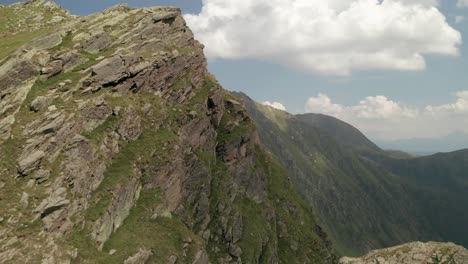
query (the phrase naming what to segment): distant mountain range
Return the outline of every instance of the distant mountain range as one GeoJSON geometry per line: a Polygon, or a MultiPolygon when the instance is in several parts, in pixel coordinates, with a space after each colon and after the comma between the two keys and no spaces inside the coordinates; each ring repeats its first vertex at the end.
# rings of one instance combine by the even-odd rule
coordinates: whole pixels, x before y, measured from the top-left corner
{"type": "Polygon", "coordinates": [[[401,151],[384,151],[352,126],[335,118],[319,114],[292,115],[286,112],[256,103],[243,94],[238,94],[244,101],[257,126],[261,141],[284,166],[288,168],[289,176],[300,192],[312,205],[318,218],[332,239],[340,254],[353,255],[364,253],[371,249],[385,247],[416,240],[451,241],[468,246],[468,230],[465,226],[468,221],[468,197],[465,193],[468,189],[468,150],[422,157],[418,157],[401,151]]]}
{"type": "Polygon", "coordinates": [[[418,155],[427,155],[434,154],[440,152],[448,152],[455,151],[461,149],[468,148],[468,134],[461,132],[456,132],[446,136],[437,138],[417,138],[397,140],[392,141],[378,140],[374,141],[383,149],[395,150],[399,150],[418,155]]]}

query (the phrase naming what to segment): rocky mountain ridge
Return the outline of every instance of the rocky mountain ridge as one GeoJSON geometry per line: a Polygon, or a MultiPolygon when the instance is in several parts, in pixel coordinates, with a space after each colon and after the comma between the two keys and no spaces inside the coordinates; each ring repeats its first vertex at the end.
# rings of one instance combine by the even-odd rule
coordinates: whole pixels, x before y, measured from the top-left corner
{"type": "Polygon", "coordinates": [[[0,263],[189,263],[333,263],[336,259],[326,235],[316,223],[311,209],[294,190],[288,181],[286,171],[260,146],[254,124],[246,111],[234,96],[221,88],[213,76],[208,73],[202,45],[198,43],[184,21],[178,8],[164,7],[133,9],[120,5],[86,17],[73,17],[49,1],[35,0],[0,8],[1,12],[26,13],[33,10],[65,18],[55,23],[52,30],[36,31],[33,21],[28,25],[32,30],[27,39],[9,34],[5,28],[1,40],[23,42],[0,63],[0,73],[0,164],[0,263]]]}

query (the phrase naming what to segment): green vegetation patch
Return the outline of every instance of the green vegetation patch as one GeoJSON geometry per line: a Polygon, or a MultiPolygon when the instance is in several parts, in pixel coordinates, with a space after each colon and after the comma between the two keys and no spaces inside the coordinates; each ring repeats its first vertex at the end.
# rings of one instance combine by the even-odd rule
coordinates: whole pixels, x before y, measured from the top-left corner
{"type": "Polygon", "coordinates": [[[294,258],[296,263],[301,263],[307,260],[310,263],[323,263],[325,257],[331,253],[325,244],[324,238],[319,236],[316,232],[317,226],[311,209],[308,205],[299,195],[292,186],[288,179],[286,170],[278,164],[274,159],[258,146],[256,147],[257,164],[258,168],[268,172],[268,188],[269,200],[276,210],[277,223],[281,223],[287,230],[287,236],[281,235],[281,231],[279,225],[277,230],[278,236],[278,252],[280,263],[290,263],[294,258]]]}
{"type": "Polygon", "coordinates": [[[176,138],[172,132],[164,130],[145,130],[140,136],[139,138],[124,145],[118,155],[113,158],[111,163],[104,174],[104,180],[96,191],[94,195],[96,203],[90,207],[87,212],[87,218],[92,221],[98,220],[109,206],[112,201],[112,193],[108,190],[113,190],[117,184],[123,184],[127,181],[130,180],[135,173],[134,170],[138,163],[143,164],[150,162],[152,156],[157,155],[160,157],[164,157],[168,153],[166,149],[162,147],[165,143],[169,143],[176,138]]]}
{"type": "MultiPolygon", "coordinates": [[[[242,248],[242,260],[249,264],[258,261],[265,264],[277,249],[280,263],[324,263],[324,259],[331,254],[322,238],[316,232],[316,226],[312,211],[292,187],[283,168],[258,146],[255,153],[257,160],[256,167],[251,169],[267,174],[268,186],[268,197],[266,201],[260,204],[244,196],[240,196],[232,203],[229,193],[232,188],[232,176],[225,164],[208,152],[199,153],[196,155],[208,165],[212,170],[211,210],[213,217],[212,223],[218,223],[221,216],[217,210],[219,203],[227,205],[231,203],[236,212],[241,213],[243,225],[242,239],[236,244],[242,248]],[[287,227],[286,236],[282,235],[278,225],[287,227]],[[273,221],[269,221],[267,215],[272,214],[271,209],[276,213],[273,221]],[[269,246],[264,246],[267,241],[269,246]]],[[[226,244],[222,241],[210,241],[210,249],[221,248],[220,252],[210,251],[210,259],[214,263],[221,257],[225,256],[226,244]]],[[[211,230],[216,230],[216,226],[212,226],[211,230]]]]}
{"type": "Polygon", "coordinates": [[[191,263],[191,256],[195,255],[199,247],[200,249],[203,242],[175,217],[153,217],[158,205],[162,202],[158,191],[154,190],[143,190],[135,207],[131,209],[130,214],[123,224],[111,237],[106,243],[102,251],[97,251],[96,246],[86,233],[82,232],[74,235],[71,242],[78,247],[79,251],[78,258],[72,263],[94,263],[98,264],[117,263],[122,263],[127,258],[135,254],[142,248],[152,251],[153,254],[148,261],[150,263],[166,263],[171,255],[177,256],[180,263],[191,263]],[[186,249],[186,257],[183,253],[183,246],[185,240],[193,240],[186,249]],[[109,255],[110,250],[115,250],[115,254],[109,255]]]}
{"type": "Polygon", "coordinates": [[[71,73],[63,73],[55,76],[49,79],[45,80],[38,78],[32,87],[23,103],[22,107],[15,117],[17,121],[14,125],[12,131],[12,135],[17,138],[21,138],[22,134],[23,126],[35,120],[40,115],[43,113],[41,112],[36,113],[30,110],[30,106],[33,100],[40,96],[47,95],[50,89],[55,89],[59,83],[63,82],[67,80],[71,80],[73,84],[68,84],[70,86],[77,83],[81,76],[79,73],[71,73]]]}
{"type": "Polygon", "coordinates": [[[265,116],[267,118],[272,122],[278,126],[283,132],[286,132],[288,128],[287,115],[288,115],[285,111],[278,110],[272,107],[267,106],[260,104],[256,104],[257,109],[261,111],[265,116]]]}
{"type": "Polygon", "coordinates": [[[70,86],[77,83],[82,76],[81,74],[74,72],[70,72],[66,73],[62,73],[52,77],[46,80],[39,78],[36,81],[23,104],[29,107],[29,106],[32,101],[38,96],[42,95],[46,95],[50,89],[55,89],[59,83],[64,82],[69,79],[72,83],[67,85],[71,85],[70,86]]]}
{"type": "Polygon", "coordinates": [[[79,65],[73,69],[73,72],[78,72],[90,69],[93,66],[100,62],[102,60],[98,60],[98,58],[106,58],[111,56],[115,52],[115,48],[111,47],[109,47],[97,53],[90,53],[83,50],[80,50],[80,54],[84,57],[88,59],[89,60],[83,63],[84,64],[79,65]]]}
{"type": "Polygon", "coordinates": [[[241,213],[244,220],[243,223],[243,235],[239,243],[239,245],[243,251],[242,258],[252,264],[258,256],[265,255],[263,256],[271,255],[274,249],[273,247],[274,243],[270,243],[275,241],[276,227],[275,223],[269,223],[266,217],[264,205],[255,203],[254,201],[247,198],[244,198],[236,202],[236,207],[241,213]],[[264,242],[270,241],[268,248],[264,248],[264,242]]]}
{"type": "Polygon", "coordinates": [[[193,107],[194,106],[198,104],[206,104],[207,99],[210,97],[213,92],[214,87],[215,88],[220,86],[219,85],[215,78],[213,76],[209,76],[205,78],[204,83],[201,89],[195,91],[196,95],[192,98],[191,97],[190,103],[193,107]]]}
{"type": "Polygon", "coordinates": [[[113,129],[118,124],[119,118],[119,117],[112,115],[106,119],[103,123],[93,130],[88,132],[84,132],[83,135],[85,137],[91,141],[96,143],[100,142],[104,139],[106,132],[113,129]]]}
{"type": "Polygon", "coordinates": [[[234,120],[232,116],[229,112],[224,114],[221,120],[220,125],[221,130],[220,128],[217,138],[218,142],[228,142],[232,140],[240,138],[242,135],[246,135],[256,127],[253,124],[250,120],[246,120],[242,121],[237,124],[234,125],[233,128],[227,128],[230,121],[234,120]]]}
{"type": "Polygon", "coordinates": [[[1,45],[0,54],[0,64],[12,53],[23,45],[36,38],[52,32],[56,29],[56,25],[47,24],[46,22],[50,21],[54,15],[66,16],[65,11],[61,10],[47,10],[43,8],[30,5],[26,8],[15,8],[8,6],[0,7],[0,41],[1,45]],[[41,17],[42,15],[42,20],[36,20],[36,18],[41,17]]]}
{"type": "MultiPolygon", "coordinates": [[[[23,45],[27,43],[37,37],[45,35],[51,32],[53,30],[49,29],[43,29],[38,31],[30,32],[26,32],[18,33],[13,36],[9,36],[3,37],[0,38],[0,42],[2,43],[2,46],[0,50],[0,64],[11,54],[23,45]]],[[[1,13],[0,16],[1,18],[1,13]]]]}

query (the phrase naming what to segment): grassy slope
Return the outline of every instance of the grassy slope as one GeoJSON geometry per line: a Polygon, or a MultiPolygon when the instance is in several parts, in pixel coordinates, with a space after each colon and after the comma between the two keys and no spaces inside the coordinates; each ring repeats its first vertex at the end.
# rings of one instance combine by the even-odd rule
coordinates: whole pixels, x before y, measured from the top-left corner
{"type": "Polygon", "coordinates": [[[11,5],[9,6],[0,7],[0,41],[1,45],[0,54],[0,63],[10,54],[12,53],[20,47],[33,39],[51,32],[56,29],[56,26],[47,23],[56,15],[66,16],[65,11],[57,9],[49,10],[45,9],[41,6],[28,6],[28,8],[19,8],[11,5]],[[43,16],[41,20],[36,20],[34,19],[39,16],[43,16]]]}
{"type": "Polygon", "coordinates": [[[349,147],[363,151],[369,151],[380,152],[379,147],[363,135],[359,130],[348,124],[336,118],[320,114],[304,114],[302,115],[296,115],[297,118],[303,122],[314,127],[318,128],[325,133],[337,141],[341,145],[349,147]]]}
{"type": "MultiPolygon", "coordinates": [[[[405,189],[405,179],[401,177],[383,171],[378,164],[365,158],[349,144],[344,144],[338,140],[334,140],[328,132],[324,132],[305,122],[298,118],[276,110],[266,109],[262,106],[253,105],[251,101],[249,108],[259,128],[261,140],[284,165],[288,168],[290,175],[303,196],[312,204],[316,213],[332,238],[337,249],[342,255],[359,255],[370,249],[379,248],[413,240],[424,239],[420,233],[432,234],[429,223],[423,219],[419,219],[416,208],[405,203],[409,196],[405,189]],[[274,115],[264,111],[275,111],[279,113],[274,115]]],[[[367,143],[358,150],[368,152],[375,146],[362,136],[355,130],[348,137],[360,137],[362,142],[367,143]]],[[[340,124],[328,124],[328,129],[344,127],[340,124]]],[[[381,153],[377,147],[376,153],[381,153]]],[[[433,237],[438,238],[437,233],[433,237]]],[[[347,135],[345,131],[341,133],[347,135]]]]}
{"type": "Polygon", "coordinates": [[[402,175],[408,182],[414,201],[423,211],[424,215],[435,229],[442,231],[442,239],[466,246],[468,246],[468,231],[465,227],[468,220],[468,211],[465,209],[468,204],[468,196],[465,194],[468,189],[468,150],[462,150],[450,153],[436,154],[431,156],[406,159],[394,159],[388,158],[381,161],[387,169],[398,175],[402,175]]]}
{"type": "Polygon", "coordinates": [[[433,240],[438,238],[445,241],[449,241],[468,246],[468,229],[462,228],[468,220],[468,213],[463,206],[468,204],[466,193],[468,189],[468,150],[462,150],[449,153],[441,153],[424,157],[415,157],[404,153],[392,152],[384,153],[377,148],[371,148],[370,141],[360,132],[350,125],[330,117],[310,114],[300,116],[299,118],[327,132],[344,145],[350,146],[355,151],[379,163],[381,173],[389,172],[399,176],[399,182],[404,185],[405,192],[409,197],[409,205],[419,210],[416,220],[425,219],[433,231],[424,237],[433,240]],[[334,132],[330,128],[340,130],[334,132]]]}

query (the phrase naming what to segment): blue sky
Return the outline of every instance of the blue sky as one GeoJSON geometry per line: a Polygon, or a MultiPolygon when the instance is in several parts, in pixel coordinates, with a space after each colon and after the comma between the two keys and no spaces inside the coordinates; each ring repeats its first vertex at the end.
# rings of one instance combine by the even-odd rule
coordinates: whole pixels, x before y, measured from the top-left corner
{"type": "MultiPolygon", "coordinates": [[[[438,129],[426,124],[413,123],[422,127],[420,131],[414,130],[403,133],[396,133],[400,127],[412,125],[411,121],[404,121],[386,114],[381,117],[374,117],[372,125],[368,125],[370,121],[352,117],[336,110],[362,115],[357,109],[372,107],[391,106],[387,109],[398,109],[399,116],[403,110],[424,112],[427,107],[434,109],[448,109],[462,99],[460,91],[468,90],[468,46],[464,41],[468,33],[468,8],[457,7],[457,0],[442,0],[439,5],[434,4],[436,9],[441,13],[451,29],[460,32],[464,42],[458,47],[459,56],[448,56],[442,52],[431,54],[423,54],[426,64],[423,70],[406,70],[386,65],[383,70],[370,67],[363,69],[352,70],[352,74],[324,74],[314,65],[312,70],[289,63],[283,63],[284,59],[271,58],[267,56],[232,56],[224,54],[210,57],[209,64],[210,70],[218,79],[226,89],[244,92],[259,102],[268,101],[281,103],[289,112],[300,113],[305,111],[318,112],[337,116],[357,126],[372,138],[380,141],[419,137],[433,138],[446,136],[452,133],[468,133],[468,127],[464,129],[454,124],[468,122],[468,112],[464,115],[450,116],[452,122],[443,126],[454,126],[449,129],[438,129]],[[462,16],[467,20],[456,23],[457,15],[460,21],[462,16]],[[390,125],[385,131],[379,127],[390,125]],[[424,133],[431,130],[438,131],[433,133],[424,133]],[[392,131],[396,131],[394,137],[392,131]]],[[[104,1],[88,0],[56,0],[60,5],[75,14],[85,15],[105,9],[122,1],[108,0],[104,1]]],[[[202,9],[202,0],[135,0],[133,1],[123,1],[134,7],[165,5],[180,6],[185,14],[199,14],[202,9]]],[[[203,16],[211,16],[210,11],[195,17],[192,23],[203,21],[203,16]]],[[[204,4],[225,5],[221,0],[205,0],[204,4]]],[[[436,123],[437,119],[417,117],[417,119],[427,123],[436,123]]],[[[410,2],[432,3],[438,0],[412,0],[410,2]]],[[[195,29],[196,37],[203,39],[204,35],[198,34],[201,29],[195,29]]],[[[5,4],[16,2],[11,0],[0,0],[0,3],[5,4]]],[[[354,2],[354,0],[334,0],[334,2],[354,2]]],[[[241,36],[248,35],[248,32],[242,32],[241,36]]],[[[232,6],[237,2],[229,0],[232,6]]]]}
{"type": "MultiPolygon", "coordinates": [[[[55,2],[62,6],[65,9],[70,10],[73,14],[80,15],[86,15],[104,10],[105,9],[114,5],[122,3],[127,3],[133,7],[165,6],[177,6],[182,8],[184,12],[189,12],[191,13],[200,11],[202,5],[200,0],[134,0],[130,1],[106,0],[102,1],[90,0],[55,0],[55,2]]],[[[0,0],[0,4],[9,4],[19,2],[18,0],[0,0]]]]}

